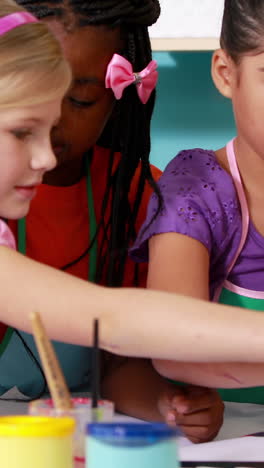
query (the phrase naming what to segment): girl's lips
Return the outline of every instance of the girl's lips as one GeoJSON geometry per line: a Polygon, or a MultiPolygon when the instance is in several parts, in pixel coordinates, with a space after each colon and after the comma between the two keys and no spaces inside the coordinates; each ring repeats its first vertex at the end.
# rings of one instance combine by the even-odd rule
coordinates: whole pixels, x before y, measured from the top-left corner
{"type": "Polygon", "coordinates": [[[31,200],[36,194],[38,185],[34,185],[30,186],[16,186],[15,189],[17,193],[18,193],[20,197],[27,200],[31,200]]]}

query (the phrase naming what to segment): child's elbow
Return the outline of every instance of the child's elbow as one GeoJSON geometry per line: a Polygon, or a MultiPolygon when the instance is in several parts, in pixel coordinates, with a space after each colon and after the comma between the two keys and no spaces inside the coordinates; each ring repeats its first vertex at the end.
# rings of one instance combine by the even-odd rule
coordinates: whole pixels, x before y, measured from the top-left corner
{"type": "Polygon", "coordinates": [[[172,376],[172,370],[173,372],[172,365],[174,368],[173,361],[169,361],[157,359],[153,359],[152,362],[154,369],[163,377],[167,378],[171,378],[172,376]]]}

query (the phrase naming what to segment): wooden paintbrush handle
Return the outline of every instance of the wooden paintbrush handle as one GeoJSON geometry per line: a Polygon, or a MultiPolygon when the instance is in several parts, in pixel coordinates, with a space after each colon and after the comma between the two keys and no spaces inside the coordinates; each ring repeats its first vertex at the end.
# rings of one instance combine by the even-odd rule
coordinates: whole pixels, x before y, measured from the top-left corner
{"type": "Polygon", "coordinates": [[[60,410],[71,409],[73,406],[66,382],[53,347],[51,342],[48,337],[40,316],[36,311],[31,316],[33,332],[36,344],[40,357],[47,382],[53,401],[55,408],[60,410]]]}

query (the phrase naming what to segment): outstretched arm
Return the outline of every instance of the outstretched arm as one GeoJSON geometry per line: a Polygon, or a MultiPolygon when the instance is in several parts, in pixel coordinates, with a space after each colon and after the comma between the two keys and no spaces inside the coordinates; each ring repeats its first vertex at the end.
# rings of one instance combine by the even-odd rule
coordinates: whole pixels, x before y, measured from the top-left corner
{"type": "MultiPolygon", "coordinates": [[[[175,233],[169,233],[154,236],[149,242],[149,252],[150,258],[148,278],[148,288],[183,294],[197,298],[209,300],[209,255],[207,249],[195,239],[175,233]]],[[[248,361],[247,357],[238,359],[239,363],[218,362],[212,363],[212,356],[209,352],[207,362],[203,358],[199,364],[199,358],[194,358],[194,363],[181,361],[176,353],[171,360],[158,359],[153,361],[154,366],[161,375],[171,379],[214,388],[232,388],[263,385],[263,376],[264,364],[248,364],[241,361],[248,361]]],[[[241,309],[227,308],[220,306],[224,314],[229,309],[229,316],[226,320],[230,322],[229,338],[223,336],[222,351],[228,344],[228,340],[233,341],[240,332],[240,322],[245,311],[241,309]]],[[[211,310],[211,315],[208,319],[208,326],[211,319],[212,321],[211,333],[216,334],[222,324],[215,315],[220,307],[209,303],[207,310],[211,310]]],[[[196,321],[200,319],[201,315],[200,307],[194,307],[193,312],[197,319],[189,323],[191,329],[196,321]]],[[[200,346],[197,341],[193,350],[194,354],[198,355],[200,346]]],[[[246,353],[250,348],[251,344],[245,339],[244,345],[246,353]]],[[[201,322],[201,327],[205,326],[208,332],[207,325],[201,322]]],[[[203,333],[201,329],[201,337],[203,333]]]]}
{"type": "Polygon", "coordinates": [[[97,286],[36,262],[6,247],[0,247],[0,320],[12,326],[31,332],[30,315],[32,311],[40,311],[49,336],[53,339],[88,346],[92,343],[92,327],[94,318],[100,318],[101,347],[120,355],[195,362],[222,362],[227,361],[264,362],[264,318],[263,314],[232,307],[217,305],[204,301],[169,293],[136,289],[114,289],[97,286]]]}

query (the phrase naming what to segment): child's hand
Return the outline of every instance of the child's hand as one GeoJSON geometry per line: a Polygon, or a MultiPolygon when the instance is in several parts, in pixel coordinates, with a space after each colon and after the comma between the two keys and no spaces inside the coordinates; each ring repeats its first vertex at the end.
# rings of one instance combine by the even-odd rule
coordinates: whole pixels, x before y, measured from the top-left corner
{"type": "Polygon", "coordinates": [[[181,429],[185,436],[195,443],[207,442],[215,438],[221,427],[223,422],[224,405],[217,391],[212,389],[190,385],[184,386],[185,387],[173,385],[159,398],[158,407],[160,412],[169,425],[177,425],[181,429]]]}

